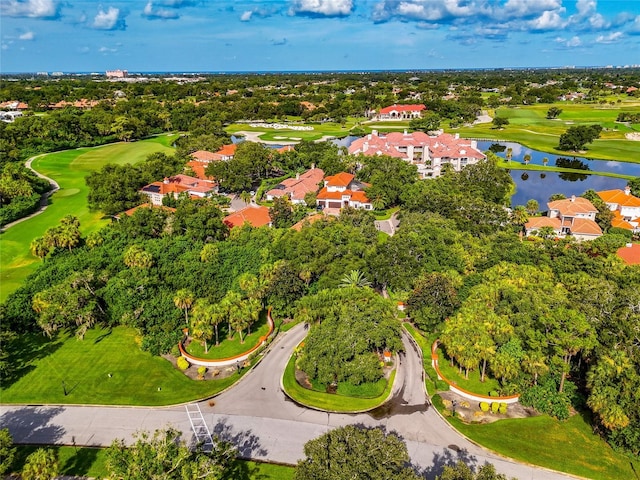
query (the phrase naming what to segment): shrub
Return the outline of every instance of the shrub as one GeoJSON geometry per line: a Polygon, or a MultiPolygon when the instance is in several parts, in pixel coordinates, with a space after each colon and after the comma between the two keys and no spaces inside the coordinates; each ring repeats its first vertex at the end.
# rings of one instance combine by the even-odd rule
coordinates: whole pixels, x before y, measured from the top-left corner
{"type": "Polygon", "coordinates": [[[498,402],[492,402],[491,405],[491,412],[495,414],[496,413],[498,413],[500,405],[498,402]]]}
{"type": "Polygon", "coordinates": [[[177,362],[176,360],[177,365],[180,370],[186,370],[190,365],[186,358],[182,357],[178,357],[177,362]]]}
{"type": "Polygon", "coordinates": [[[203,379],[204,379],[205,375],[206,371],[207,373],[207,368],[204,366],[200,366],[197,371],[198,375],[198,378],[203,379]]]}
{"type": "Polygon", "coordinates": [[[484,412],[488,412],[490,407],[489,408],[489,404],[486,402],[480,402],[480,409],[484,412]]]}
{"type": "Polygon", "coordinates": [[[492,397],[498,397],[499,395],[497,391],[493,390],[489,392],[489,396],[492,397]]]}
{"type": "Polygon", "coordinates": [[[508,407],[506,403],[500,403],[499,406],[499,413],[502,414],[506,414],[507,412],[508,407]]]}

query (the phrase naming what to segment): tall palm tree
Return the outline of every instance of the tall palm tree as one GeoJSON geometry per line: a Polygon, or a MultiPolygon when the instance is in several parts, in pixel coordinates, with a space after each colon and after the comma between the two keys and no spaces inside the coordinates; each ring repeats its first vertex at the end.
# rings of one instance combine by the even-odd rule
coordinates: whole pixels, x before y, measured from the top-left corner
{"type": "Polygon", "coordinates": [[[191,322],[190,335],[195,339],[203,342],[205,350],[205,354],[208,353],[208,345],[207,341],[212,337],[214,332],[211,317],[211,306],[205,299],[198,299],[195,303],[192,310],[192,317],[191,322]]]}
{"type": "Polygon", "coordinates": [[[176,292],[173,300],[176,307],[184,310],[185,316],[185,322],[187,326],[189,325],[188,316],[188,311],[192,305],[194,301],[194,295],[190,290],[186,289],[181,289],[176,292]]]}
{"type": "Polygon", "coordinates": [[[344,275],[339,286],[345,288],[353,287],[362,288],[371,286],[371,282],[369,282],[361,271],[357,270],[351,270],[349,273],[344,275]]]}

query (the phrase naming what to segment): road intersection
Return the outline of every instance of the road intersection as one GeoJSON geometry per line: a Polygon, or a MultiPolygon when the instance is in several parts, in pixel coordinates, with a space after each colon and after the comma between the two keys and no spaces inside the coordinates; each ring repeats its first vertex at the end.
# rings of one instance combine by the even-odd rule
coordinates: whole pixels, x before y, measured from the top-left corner
{"type": "MultiPolygon", "coordinates": [[[[392,399],[385,406],[368,413],[350,414],[329,413],[302,407],[286,397],[281,386],[282,373],[293,350],[306,334],[301,324],[276,339],[261,362],[238,383],[209,402],[204,400],[198,404],[211,432],[234,443],[243,458],[294,464],[303,457],[303,444],[333,428],[349,424],[358,424],[368,427],[379,427],[398,433],[407,444],[413,465],[427,478],[434,478],[444,466],[462,460],[471,465],[480,465],[486,462],[493,463],[498,471],[515,478],[552,480],[574,478],[564,474],[522,464],[487,451],[458,434],[429,404],[424,389],[422,362],[419,352],[406,334],[402,337],[406,352],[401,354],[392,399]]],[[[0,425],[8,427],[17,443],[107,446],[116,438],[131,439],[135,431],[160,429],[170,425],[183,432],[184,438],[192,438],[191,425],[184,406],[158,408],[85,406],[15,406],[1,405],[0,425]]]]}

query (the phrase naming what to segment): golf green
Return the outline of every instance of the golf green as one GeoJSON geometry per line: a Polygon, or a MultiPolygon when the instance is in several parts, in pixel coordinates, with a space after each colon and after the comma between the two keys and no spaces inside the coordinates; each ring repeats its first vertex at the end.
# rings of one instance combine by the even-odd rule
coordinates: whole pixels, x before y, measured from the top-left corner
{"type": "Polygon", "coordinates": [[[43,155],[33,159],[32,168],[56,181],[61,189],[53,194],[46,209],[39,214],[9,228],[0,234],[0,302],[4,301],[10,293],[16,290],[30,273],[37,267],[39,260],[31,255],[29,247],[32,240],[43,235],[47,229],[58,224],[63,217],[70,214],[78,217],[84,235],[98,229],[109,221],[99,212],[89,211],[87,204],[88,189],[85,183],[85,176],[109,163],[123,164],[140,162],[150,154],[156,152],[173,152],[171,145],[176,135],[165,135],[136,142],[118,143],[98,147],[77,149],[43,155]]]}

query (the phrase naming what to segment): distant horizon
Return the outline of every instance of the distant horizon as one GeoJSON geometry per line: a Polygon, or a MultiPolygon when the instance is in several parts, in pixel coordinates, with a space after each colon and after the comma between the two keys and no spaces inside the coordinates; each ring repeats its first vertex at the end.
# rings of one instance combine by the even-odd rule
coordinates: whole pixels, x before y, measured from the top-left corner
{"type": "MultiPolygon", "coordinates": [[[[227,71],[209,70],[211,71],[195,70],[191,71],[177,70],[138,71],[121,68],[109,69],[126,71],[129,76],[156,75],[224,75],[251,74],[259,75],[270,74],[357,74],[380,73],[417,73],[440,72],[473,71],[523,71],[530,70],[534,71],[555,70],[627,70],[640,69],[640,63],[631,65],[589,65],[569,66],[507,67],[429,68],[420,69],[416,68],[406,69],[357,69],[351,70],[347,69],[325,70],[249,70],[227,71]]],[[[105,76],[108,70],[100,72],[96,71],[66,71],[56,70],[48,71],[4,72],[0,71],[0,76],[18,75],[49,76],[94,76],[98,75],[105,76]]]]}

